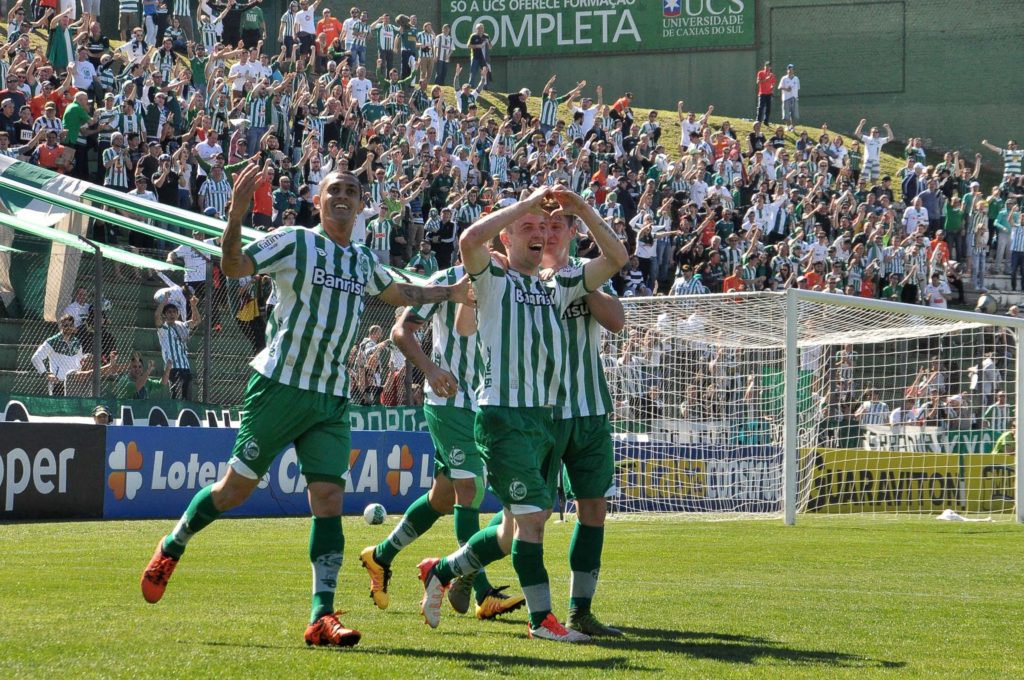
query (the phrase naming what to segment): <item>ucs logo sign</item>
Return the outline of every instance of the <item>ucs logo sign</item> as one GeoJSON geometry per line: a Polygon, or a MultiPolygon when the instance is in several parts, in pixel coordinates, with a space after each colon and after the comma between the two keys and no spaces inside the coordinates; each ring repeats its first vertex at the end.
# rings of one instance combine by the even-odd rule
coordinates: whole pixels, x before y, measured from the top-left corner
{"type": "Polygon", "coordinates": [[[124,442],[118,442],[114,449],[108,456],[108,465],[111,470],[107,480],[107,484],[117,500],[132,500],[142,485],[143,481],[142,469],[143,465],[143,458],[134,441],[130,441],[126,446],[124,442]]]}

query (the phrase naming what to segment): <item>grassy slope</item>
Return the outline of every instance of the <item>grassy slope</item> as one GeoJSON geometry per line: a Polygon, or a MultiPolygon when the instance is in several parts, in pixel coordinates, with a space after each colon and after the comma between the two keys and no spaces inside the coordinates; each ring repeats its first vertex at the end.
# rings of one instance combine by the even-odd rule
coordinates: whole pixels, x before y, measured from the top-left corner
{"type": "MultiPolygon", "coordinates": [[[[681,135],[681,131],[676,111],[658,109],[658,121],[662,128],[661,142],[665,147],[670,157],[678,157],[677,145],[681,135]]],[[[905,140],[890,142],[883,150],[881,158],[882,174],[889,174],[894,177],[894,186],[898,185],[895,179],[897,173],[905,164],[904,148],[905,140]]],[[[713,115],[708,118],[713,129],[720,129],[723,121],[729,121],[744,149],[746,149],[746,135],[751,132],[753,121],[737,117],[713,115]]],[[[798,125],[795,132],[787,132],[788,148],[792,151],[801,132],[806,130],[813,141],[823,132],[819,123],[817,127],[808,125],[798,125]]],[[[484,101],[504,112],[507,98],[504,94],[485,92],[483,96],[484,101]]],[[[981,174],[981,182],[985,190],[1000,180],[1000,174],[994,170],[983,166],[981,174]]],[[[634,115],[638,125],[646,120],[650,108],[634,108],[634,115]]],[[[531,96],[527,109],[536,116],[540,113],[540,98],[531,96]]],[[[836,131],[829,129],[830,135],[841,134],[848,149],[852,138],[852,130],[836,131]]],[[[559,108],[559,119],[571,122],[571,113],[568,106],[562,104],[559,108]]],[[[942,152],[926,151],[929,165],[941,162],[942,152]]],[[[775,126],[762,129],[768,139],[774,134],[775,126]]],[[[916,131],[915,135],[925,135],[924,131],[916,131]]],[[[969,161],[973,168],[973,159],[964,159],[969,161]]],[[[704,111],[697,111],[699,117],[704,111]]],[[[453,100],[453,94],[447,98],[453,100]]]]}
{"type": "MultiPolygon", "coordinates": [[[[346,519],[347,547],[338,606],[351,611],[343,620],[365,633],[361,646],[344,651],[307,650],[301,639],[308,603],[307,522],[303,520],[239,520],[218,522],[193,543],[163,602],[151,607],[139,597],[137,579],[156,538],[171,522],[43,523],[4,526],[0,536],[0,677],[362,677],[595,677],[779,677],[794,678],[935,677],[1014,678],[1024,673],[1020,637],[1024,585],[1018,575],[1024,552],[1018,526],[803,517],[796,529],[765,521],[705,522],[613,522],[609,529],[597,611],[630,632],[624,640],[574,647],[525,640],[522,611],[503,621],[483,623],[445,611],[438,631],[422,625],[414,564],[424,555],[442,552],[454,544],[449,522],[445,520],[400,558],[392,586],[392,609],[380,613],[368,600],[357,550],[384,535],[355,519],[346,519]]],[[[565,556],[572,525],[551,523],[547,553],[557,612],[564,616],[567,583],[565,556]]],[[[497,584],[513,582],[507,560],[490,569],[497,584]]]]}

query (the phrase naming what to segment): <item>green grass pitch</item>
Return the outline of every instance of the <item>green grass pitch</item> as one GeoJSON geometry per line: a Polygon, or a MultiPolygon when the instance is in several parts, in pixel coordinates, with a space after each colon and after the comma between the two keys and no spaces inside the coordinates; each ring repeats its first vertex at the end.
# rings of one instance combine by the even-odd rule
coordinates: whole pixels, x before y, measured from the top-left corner
{"type": "MultiPolygon", "coordinates": [[[[357,554],[394,526],[395,516],[383,527],[367,527],[360,518],[345,518],[347,544],[337,605],[348,612],[342,621],[364,632],[360,646],[347,650],[308,649],[301,638],[308,613],[310,573],[307,557],[308,521],[299,519],[227,520],[217,522],[194,540],[159,605],[145,604],[137,580],[158,538],[173,521],[35,523],[0,525],[0,678],[172,677],[369,678],[547,677],[758,678],[1024,678],[1024,531],[1014,524],[950,524],[921,519],[800,518],[795,528],[773,521],[612,521],[609,526],[595,611],[607,622],[628,630],[628,638],[578,647],[526,639],[523,610],[503,621],[479,622],[445,608],[440,629],[431,630],[421,622],[415,565],[422,557],[447,552],[455,539],[446,519],[397,559],[389,611],[374,610],[357,554]]],[[[572,523],[548,525],[546,558],[559,617],[566,616],[567,552],[572,523]]],[[[496,584],[515,583],[509,561],[489,569],[496,584]]]]}

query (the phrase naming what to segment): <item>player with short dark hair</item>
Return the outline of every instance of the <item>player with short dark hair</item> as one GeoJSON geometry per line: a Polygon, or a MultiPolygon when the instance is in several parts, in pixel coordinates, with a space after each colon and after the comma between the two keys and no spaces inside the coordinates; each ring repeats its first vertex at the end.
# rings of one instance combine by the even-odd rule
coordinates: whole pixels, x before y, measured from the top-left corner
{"type": "Polygon", "coordinates": [[[322,223],[317,228],[283,227],[242,249],[241,230],[260,176],[260,167],[252,162],[235,177],[228,222],[222,237],[222,270],[232,279],[262,273],[272,276],[280,296],[270,323],[268,346],[251,361],[254,369],[246,390],[244,413],[226,474],[217,483],[199,490],[172,532],[161,540],[140,581],[145,600],[154,603],[161,599],[169,579],[191,538],[222,514],[246,501],[274,460],[289,443],[294,443],[313,515],[309,554],[313,570],[312,615],[304,636],[308,645],[353,646],[362,634],[342,625],[334,612],[334,596],[345,543],[340,516],[351,441],[349,418],[350,389],[346,361],[356,340],[366,295],[375,295],[388,304],[399,306],[467,300],[467,284],[426,286],[395,281],[366,245],[351,242],[352,227],[361,209],[361,186],[355,174],[333,171],[322,180],[318,197],[322,223]]]}

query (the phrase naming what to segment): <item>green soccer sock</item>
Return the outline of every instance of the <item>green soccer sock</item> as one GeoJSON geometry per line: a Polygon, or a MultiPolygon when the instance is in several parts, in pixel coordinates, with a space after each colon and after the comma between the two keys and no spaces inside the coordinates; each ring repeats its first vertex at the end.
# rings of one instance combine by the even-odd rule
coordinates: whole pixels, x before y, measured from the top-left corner
{"type": "Polygon", "coordinates": [[[543,545],[539,543],[534,543],[516,539],[512,542],[512,563],[520,582],[521,587],[527,603],[531,628],[537,628],[552,611],[549,578],[543,562],[543,545]]]}
{"type": "Polygon", "coordinates": [[[504,515],[503,511],[499,511],[493,516],[488,525],[488,527],[496,527],[500,525],[503,521],[504,515]]]}
{"type": "MultiPolygon", "coordinates": [[[[454,510],[455,531],[457,539],[460,545],[464,545],[471,539],[473,535],[480,531],[479,524],[479,509],[471,508],[460,505],[455,505],[454,510]]],[[[484,569],[479,569],[473,579],[473,587],[477,604],[481,603],[486,596],[491,586],[484,569]]]]}
{"type": "Polygon", "coordinates": [[[396,527],[387,538],[376,546],[374,554],[374,559],[383,566],[389,566],[400,551],[416,540],[419,536],[428,531],[442,515],[430,505],[428,494],[425,493],[411,504],[396,527]]]}
{"type": "Polygon", "coordinates": [[[309,555],[313,572],[313,585],[312,608],[310,622],[314,622],[323,615],[333,613],[338,573],[342,564],[345,540],[340,515],[331,517],[313,517],[309,543],[309,555]]]}
{"type": "Polygon", "coordinates": [[[197,492],[172,532],[163,539],[162,548],[164,553],[178,560],[182,556],[191,537],[217,519],[222,514],[215,506],[211,495],[212,485],[203,488],[197,492]]]}
{"type": "Polygon", "coordinates": [[[571,541],[569,553],[569,560],[571,572],[569,607],[581,613],[588,613],[595,593],[600,569],[604,532],[604,526],[596,527],[590,526],[577,522],[571,541]]]}
{"type": "Polygon", "coordinates": [[[497,535],[497,528],[490,526],[477,532],[456,552],[446,557],[441,558],[434,571],[444,585],[448,583],[457,576],[463,576],[477,572],[487,565],[504,557],[497,535]]]}

